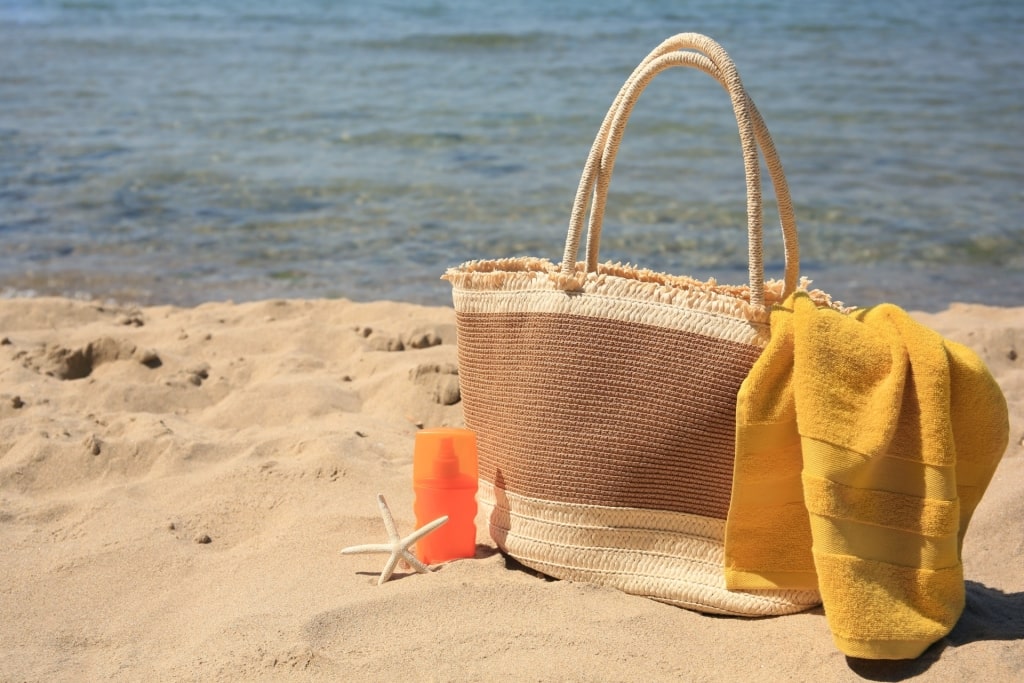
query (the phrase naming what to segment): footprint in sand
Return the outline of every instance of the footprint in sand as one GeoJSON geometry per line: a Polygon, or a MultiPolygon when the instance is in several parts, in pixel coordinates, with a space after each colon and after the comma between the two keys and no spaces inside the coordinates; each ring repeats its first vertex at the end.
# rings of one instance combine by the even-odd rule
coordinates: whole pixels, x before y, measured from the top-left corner
{"type": "Polygon", "coordinates": [[[162,362],[158,354],[152,350],[140,350],[133,343],[108,337],[103,337],[89,343],[82,347],[73,349],[59,345],[43,345],[30,351],[21,351],[14,357],[21,360],[23,366],[42,374],[62,380],[74,380],[89,377],[96,367],[105,363],[121,360],[134,360],[150,368],[160,367],[162,362]]]}

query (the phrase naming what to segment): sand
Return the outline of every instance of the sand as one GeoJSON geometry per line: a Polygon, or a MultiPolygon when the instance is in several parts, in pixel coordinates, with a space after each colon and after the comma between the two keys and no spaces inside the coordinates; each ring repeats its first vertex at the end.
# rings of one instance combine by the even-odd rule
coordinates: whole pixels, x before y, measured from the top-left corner
{"type": "Polygon", "coordinates": [[[291,301],[139,308],[64,299],[0,300],[0,681],[169,680],[443,680],[462,681],[861,680],[1024,680],[1024,310],[961,305],[919,319],[980,352],[1003,387],[1012,411],[1011,444],[969,531],[964,550],[969,607],[953,633],[913,662],[868,662],[848,659],[835,650],[821,609],[793,616],[750,620],[706,616],[596,586],[546,579],[503,558],[481,529],[477,558],[445,564],[428,576],[401,570],[384,586],[375,585],[385,556],[338,554],[341,547],[385,540],[374,494],[386,494],[402,532],[413,530],[411,462],[414,435],[421,426],[461,426],[453,310],[385,302],[291,301]]]}

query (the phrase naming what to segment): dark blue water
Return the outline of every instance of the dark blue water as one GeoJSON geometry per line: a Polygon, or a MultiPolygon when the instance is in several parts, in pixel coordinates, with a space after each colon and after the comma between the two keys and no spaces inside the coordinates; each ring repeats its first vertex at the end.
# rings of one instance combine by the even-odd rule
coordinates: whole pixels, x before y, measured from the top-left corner
{"type": "MultiPolygon", "coordinates": [[[[74,2],[0,0],[0,289],[10,293],[70,294],[186,304],[215,299],[245,300],[273,296],[389,298],[437,304],[451,300],[443,269],[464,260],[526,254],[559,259],[578,175],[598,124],[623,79],[648,50],[678,31],[704,31],[729,49],[776,139],[792,187],[801,233],[804,272],[839,298],[858,305],[890,300],[909,308],[938,308],[955,299],[1024,306],[1024,2],[936,0],[792,3],[779,0],[719,2],[525,1],[500,5],[480,0],[361,2],[238,0],[102,0],[74,2]]],[[[623,145],[607,217],[602,258],[730,282],[745,281],[744,188],[736,128],[724,93],[703,74],[675,70],[659,77],[641,100],[623,145]]],[[[767,243],[769,276],[781,272],[781,247],[773,229],[767,243]]]]}

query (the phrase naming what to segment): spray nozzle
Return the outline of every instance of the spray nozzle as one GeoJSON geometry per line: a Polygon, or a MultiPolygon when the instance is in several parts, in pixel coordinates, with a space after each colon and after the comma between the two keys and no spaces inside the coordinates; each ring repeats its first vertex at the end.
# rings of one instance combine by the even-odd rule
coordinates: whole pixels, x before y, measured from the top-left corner
{"type": "Polygon", "coordinates": [[[439,451],[437,457],[434,462],[434,476],[439,479],[449,479],[458,477],[460,470],[460,464],[454,449],[454,440],[449,437],[440,439],[439,451]]]}

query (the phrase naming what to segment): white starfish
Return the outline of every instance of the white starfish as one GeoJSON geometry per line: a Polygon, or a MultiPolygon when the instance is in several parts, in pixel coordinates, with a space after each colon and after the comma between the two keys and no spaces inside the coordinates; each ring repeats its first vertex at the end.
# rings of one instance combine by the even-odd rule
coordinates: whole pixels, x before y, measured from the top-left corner
{"type": "Polygon", "coordinates": [[[341,554],[380,553],[391,553],[378,581],[378,586],[390,579],[399,561],[404,560],[420,573],[429,573],[430,569],[412,554],[410,547],[418,540],[439,527],[448,521],[448,516],[443,516],[425,525],[405,538],[400,538],[391,512],[382,494],[378,494],[377,499],[389,538],[389,543],[358,545],[342,549],[341,554]]]}

